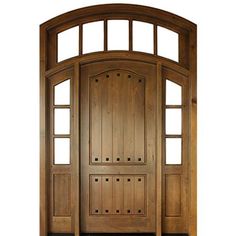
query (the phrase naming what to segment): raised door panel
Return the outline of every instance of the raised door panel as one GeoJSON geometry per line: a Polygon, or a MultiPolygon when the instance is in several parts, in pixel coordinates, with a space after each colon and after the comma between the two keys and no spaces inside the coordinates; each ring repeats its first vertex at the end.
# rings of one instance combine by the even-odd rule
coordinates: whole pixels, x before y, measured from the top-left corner
{"type": "Polygon", "coordinates": [[[144,120],[145,114],[144,110],[145,96],[145,79],[129,71],[114,70],[116,71],[108,71],[99,75],[89,78],[89,97],[90,102],[89,106],[90,118],[90,157],[92,164],[98,164],[111,163],[115,164],[124,163],[144,163],[144,147],[145,143],[144,136],[144,120]]]}

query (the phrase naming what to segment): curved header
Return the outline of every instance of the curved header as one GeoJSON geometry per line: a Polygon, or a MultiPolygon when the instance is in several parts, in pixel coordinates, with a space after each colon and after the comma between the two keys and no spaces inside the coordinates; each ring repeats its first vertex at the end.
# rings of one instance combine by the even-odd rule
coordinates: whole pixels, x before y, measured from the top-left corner
{"type": "Polygon", "coordinates": [[[196,24],[186,19],[172,13],[159,9],[146,6],[130,4],[103,4],[101,5],[91,6],[78,9],[62,14],[51,19],[43,23],[40,27],[45,27],[48,29],[56,27],[60,27],[61,24],[63,24],[74,21],[79,21],[82,23],[89,22],[84,19],[88,17],[94,18],[98,17],[99,19],[103,13],[104,17],[110,16],[114,17],[114,15],[118,16],[125,16],[129,15],[131,17],[135,15],[138,18],[146,17],[148,19],[153,23],[161,23],[163,20],[163,27],[169,27],[172,29],[176,27],[186,29],[196,28],[196,24]]]}
{"type": "Polygon", "coordinates": [[[45,70],[51,69],[60,63],[64,63],[64,59],[69,59],[72,57],[78,57],[88,53],[84,49],[84,47],[87,42],[85,38],[85,28],[88,23],[97,22],[101,29],[98,35],[101,39],[100,48],[99,50],[91,51],[89,53],[99,51],[99,52],[116,51],[128,51],[143,52],[151,54],[157,57],[167,58],[166,60],[172,59],[178,63],[178,65],[188,70],[190,66],[190,51],[192,46],[190,44],[190,37],[196,38],[196,25],[193,23],[183,18],[171,13],[162,10],[144,6],[125,4],[108,4],[104,5],[100,5],[87,7],[75,10],[58,16],[46,22],[41,25],[41,62],[44,62],[45,70]],[[117,49],[110,49],[109,45],[110,41],[109,37],[110,23],[114,20],[123,20],[127,25],[127,48],[117,49]],[[174,34],[177,39],[176,47],[178,52],[177,59],[173,59],[159,53],[159,28],[164,29],[174,34]],[[75,38],[75,47],[77,52],[66,58],[60,59],[59,51],[60,43],[60,35],[72,29],[78,30],[73,35],[77,35],[77,42],[75,38]],[[148,51],[142,51],[142,49],[136,48],[134,43],[137,38],[134,33],[135,27],[138,28],[140,23],[144,23],[143,25],[147,28],[151,29],[149,44],[151,49],[148,51]]]}

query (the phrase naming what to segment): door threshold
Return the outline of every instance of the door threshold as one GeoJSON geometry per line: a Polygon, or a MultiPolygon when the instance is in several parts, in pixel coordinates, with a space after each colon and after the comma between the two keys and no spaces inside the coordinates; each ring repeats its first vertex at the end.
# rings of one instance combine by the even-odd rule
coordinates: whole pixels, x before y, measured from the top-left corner
{"type": "MultiPolygon", "coordinates": [[[[156,234],[152,233],[82,233],[81,236],[153,236],[156,234]]],[[[48,236],[74,236],[74,234],[68,233],[49,233],[48,236]]],[[[178,233],[173,233],[169,234],[162,234],[162,236],[188,236],[188,234],[182,233],[184,234],[178,233]]]]}

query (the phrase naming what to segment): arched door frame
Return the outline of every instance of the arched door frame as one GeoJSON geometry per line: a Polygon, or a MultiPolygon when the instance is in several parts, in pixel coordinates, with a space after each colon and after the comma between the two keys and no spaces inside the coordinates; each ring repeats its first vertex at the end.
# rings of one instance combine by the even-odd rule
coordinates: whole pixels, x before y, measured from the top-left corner
{"type": "MultiPolygon", "coordinates": [[[[60,71],[66,68],[71,68],[74,78],[73,83],[73,94],[79,94],[79,70],[81,65],[95,61],[111,60],[128,58],[139,61],[144,61],[157,65],[157,77],[161,77],[161,71],[166,68],[186,77],[188,81],[188,111],[189,121],[188,125],[189,129],[188,136],[188,186],[189,204],[187,216],[188,222],[188,233],[192,236],[196,236],[197,215],[196,204],[197,196],[196,191],[197,181],[196,177],[197,167],[196,163],[197,117],[197,89],[196,78],[197,74],[196,59],[196,25],[185,19],[165,11],[144,6],[123,4],[111,4],[107,5],[99,5],[75,10],[56,17],[44,23],[40,27],[40,133],[40,236],[46,236],[48,233],[48,201],[49,196],[48,192],[49,174],[49,130],[50,122],[48,116],[49,99],[48,96],[48,81],[51,76],[60,71]],[[104,51],[88,54],[83,54],[82,30],[80,30],[79,41],[79,56],[74,57],[61,62],[57,62],[57,37],[58,33],[77,25],[81,26],[85,23],[99,20],[104,21],[104,51]],[[169,29],[179,34],[179,61],[178,63],[162,57],[158,56],[157,47],[158,40],[156,35],[156,27],[153,28],[154,32],[154,50],[153,54],[149,54],[140,52],[134,52],[132,44],[132,20],[137,20],[151,23],[155,26],[161,26],[169,29]],[[107,42],[107,20],[111,19],[125,19],[129,20],[129,51],[108,51],[107,42]]],[[[72,175],[72,187],[78,190],[73,192],[72,197],[73,206],[72,207],[72,228],[76,236],[80,235],[79,217],[79,154],[78,150],[79,140],[79,136],[78,132],[72,132],[72,156],[73,164],[71,173],[72,175]]],[[[161,172],[162,171],[161,164],[162,160],[160,159],[157,173],[157,183],[159,191],[157,193],[157,215],[156,232],[158,236],[161,236],[161,185],[162,181],[161,172]]],[[[73,130],[79,130],[79,103],[77,98],[72,101],[72,121],[73,130]]],[[[156,147],[160,156],[162,156],[162,127],[162,123],[158,122],[157,136],[159,140],[156,147]]],[[[163,87],[160,81],[157,85],[159,90],[163,87]]],[[[159,110],[159,115],[162,119],[162,110],[159,110]]],[[[161,104],[162,100],[157,102],[161,104]]]]}

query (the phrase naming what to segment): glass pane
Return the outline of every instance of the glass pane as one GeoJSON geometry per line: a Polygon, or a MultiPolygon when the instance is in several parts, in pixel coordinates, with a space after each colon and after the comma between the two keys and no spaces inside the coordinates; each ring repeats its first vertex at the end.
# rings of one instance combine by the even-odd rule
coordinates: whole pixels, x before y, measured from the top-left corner
{"type": "Polygon", "coordinates": [[[70,132],[70,109],[66,109],[62,108],[64,109],[55,109],[54,112],[54,126],[55,128],[54,133],[57,134],[69,134],[70,132]]]}
{"type": "Polygon", "coordinates": [[[166,105],[181,105],[182,103],[182,87],[179,85],[169,80],[166,80],[166,105]]]}
{"type": "Polygon", "coordinates": [[[83,25],[83,54],[93,52],[99,51],[103,51],[104,41],[103,25],[103,21],[96,21],[98,22],[94,22],[88,23],[83,25]]]}
{"type": "Polygon", "coordinates": [[[70,139],[68,138],[55,138],[54,141],[54,164],[70,164],[70,139]]]}
{"type": "Polygon", "coordinates": [[[57,105],[69,105],[70,103],[70,80],[66,80],[62,82],[56,85],[55,84],[54,91],[54,104],[57,105]]]}
{"type": "Polygon", "coordinates": [[[166,109],[166,134],[181,134],[182,132],[182,113],[182,109],[166,109]]]}
{"type": "Polygon", "coordinates": [[[71,28],[62,32],[58,34],[58,62],[62,61],[69,58],[79,55],[79,27],[77,26],[72,28],[71,28]]]}
{"type": "Polygon", "coordinates": [[[181,164],[182,162],[182,157],[181,159],[182,153],[182,139],[180,138],[166,138],[166,164],[181,164]]]}
{"type": "Polygon", "coordinates": [[[178,62],[179,60],[179,37],[178,33],[172,31],[168,29],[158,26],[157,30],[158,44],[158,55],[164,57],[165,57],[178,62]]]}
{"type": "Polygon", "coordinates": [[[133,21],[133,50],[136,51],[140,51],[149,53],[153,54],[154,53],[153,44],[154,44],[153,39],[153,24],[137,21],[133,21]]]}
{"type": "Polygon", "coordinates": [[[129,48],[129,25],[128,20],[109,20],[108,23],[108,50],[128,50],[129,48]]]}

